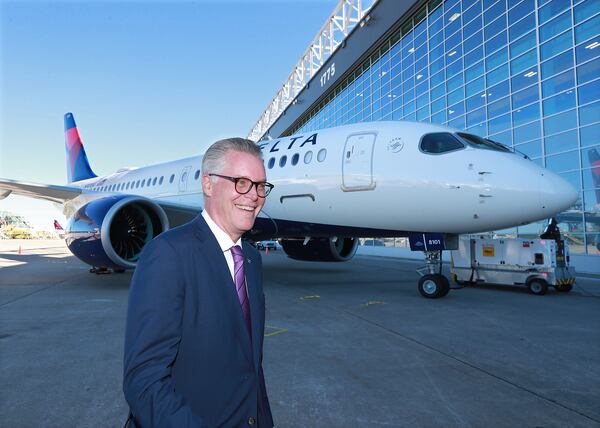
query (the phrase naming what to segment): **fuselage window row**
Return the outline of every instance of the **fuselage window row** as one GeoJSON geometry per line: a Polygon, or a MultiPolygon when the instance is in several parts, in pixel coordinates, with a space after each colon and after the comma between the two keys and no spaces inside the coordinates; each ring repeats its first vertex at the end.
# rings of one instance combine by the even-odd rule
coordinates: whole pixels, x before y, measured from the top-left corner
{"type": "MultiPolygon", "coordinates": [[[[324,148],[317,153],[317,161],[321,163],[325,161],[327,153],[327,150],[324,148]]],[[[298,164],[300,157],[300,153],[296,153],[290,158],[290,163],[293,167],[298,164]]],[[[304,155],[304,163],[309,164],[312,160],[313,156],[313,152],[309,150],[304,155]]],[[[267,162],[267,169],[274,169],[276,162],[276,157],[271,157],[267,162]]],[[[287,163],[287,155],[283,155],[278,161],[279,167],[285,167],[287,163]]]]}

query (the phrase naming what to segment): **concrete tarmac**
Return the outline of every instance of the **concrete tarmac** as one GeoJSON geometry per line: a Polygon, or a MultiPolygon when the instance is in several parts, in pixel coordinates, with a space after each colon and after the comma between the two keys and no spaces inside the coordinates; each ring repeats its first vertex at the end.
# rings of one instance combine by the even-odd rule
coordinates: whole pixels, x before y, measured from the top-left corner
{"type": "MultiPolygon", "coordinates": [[[[445,299],[424,300],[416,291],[418,261],[359,256],[346,263],[308,263],[289,260],[280,250],[263,255],[267,318],[263,366],[276,427],[600,427],[600,279],[581,276],[572,293],[558,293],[551,288],[546,296],[533,296],[522,287],[472,287],[451,292],[445,299]]],[[[121,390],[124,319],[131,273],[102,275],[89,274],[88,267],[69,254],[62,241],[0,241],[0,427],[121,427],[128,412],[121,390]]]]}

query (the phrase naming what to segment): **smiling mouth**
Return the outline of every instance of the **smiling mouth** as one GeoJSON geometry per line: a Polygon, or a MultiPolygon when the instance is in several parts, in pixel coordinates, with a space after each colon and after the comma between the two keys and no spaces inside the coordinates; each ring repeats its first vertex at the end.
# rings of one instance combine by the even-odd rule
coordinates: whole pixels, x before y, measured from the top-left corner
{"type": "Polygon", "coordinates": [[[242,210],[250,212],[254,212],[255,208],[255,207],[245,205],[241,205],[235,204],[236,207],[242,210]]]}

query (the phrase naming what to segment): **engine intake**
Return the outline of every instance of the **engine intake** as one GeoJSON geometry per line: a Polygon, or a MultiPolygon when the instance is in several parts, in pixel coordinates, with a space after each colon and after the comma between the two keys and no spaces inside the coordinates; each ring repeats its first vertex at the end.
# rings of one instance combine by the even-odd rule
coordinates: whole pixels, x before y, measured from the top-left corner
{"type": "Polygon", "coordinates": [[[157,204],[149,199],[137,196],[121,195],[95,200],[81,207],[69,221],[66,232],[66,239],[68,247],[79,259],[92,266],[118,268],[134,268],[144,246],[155,237],[169,228],[168,219],[163,209],[157,204]]]}
{"type": "Polygon", "coordinates": [[[298,239],[282,240],[281,244],[284,250],[289,257],[296,260],[313,261],[341,262],[350,260],[355,254],[358,244],[358,239],[354,238],[312,238],[304,246],[304,240],[298,239]]]}

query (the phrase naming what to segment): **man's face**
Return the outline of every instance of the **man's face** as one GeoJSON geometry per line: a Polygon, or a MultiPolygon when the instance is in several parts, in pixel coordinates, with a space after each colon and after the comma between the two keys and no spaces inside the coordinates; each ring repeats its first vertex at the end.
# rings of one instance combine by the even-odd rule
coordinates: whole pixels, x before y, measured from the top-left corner
{"type": "MultiPolygon", "coordinates": [[[[203,176],[202,181],[205,198],[205,208],[210,216],[231,238],[234,242],[238,240],[242,234],[252,228],[256,217],[265,203],[265,198],[258,197],[254,184],[248,193],[241,195],[236,191],[234,182],[218,177],[203,176]]],[[[259,158],[247,153],[230,150],[225,153],[225,166],[222,171],[210,171],[224,176],[237,177],[246,177],[255,182],[266,182],[266,175],[263,163],[259,158]]]]}

